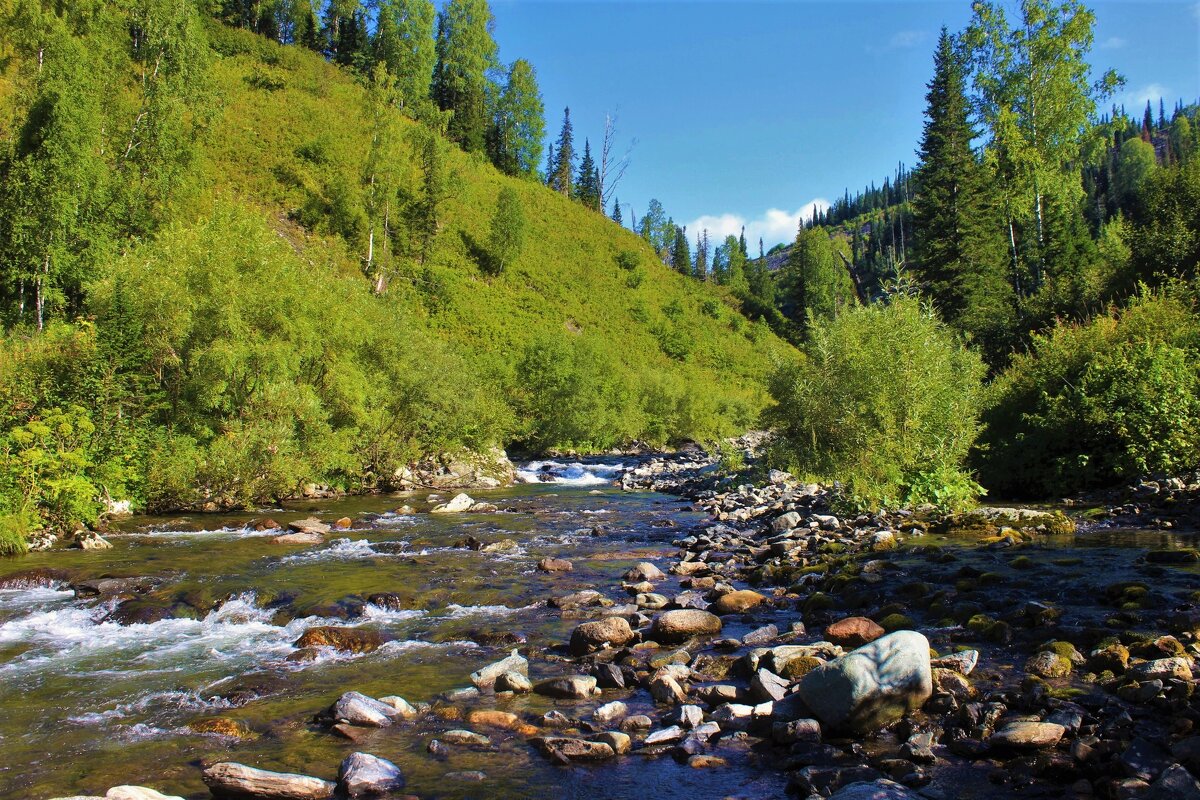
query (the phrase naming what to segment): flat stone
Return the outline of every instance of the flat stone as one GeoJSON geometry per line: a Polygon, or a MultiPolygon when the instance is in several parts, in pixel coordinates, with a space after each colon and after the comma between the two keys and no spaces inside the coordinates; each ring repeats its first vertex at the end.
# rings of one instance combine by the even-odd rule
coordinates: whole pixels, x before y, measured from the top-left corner
{"type": "Polygon", "coordinates": [[[251,767],[235,762],[220,762],[203,769],[202,779],[216,797],[248,797],[260,800],[327,800],[335,791],[336,785],[332,782],[297,774],[272,772],[251,767]]]}
{"type": "Polygon", "coordinates": [[[1129,671],[1138,681],[1159,680],[1167,680],[1173,678],[1190,681],[1193,675],[1189,660],[1184,657],[1172,657],[1153,660],[1130,666],[1129,671]]]}
{"type": "Polygon", "coordinates": [[[931,660],[931,667],[953,670],[965,676],[969,676],[978,664],[979,654],[978,650],[967,650],[931,660]]]}
{"type": "Polygon", "coordinates": [[[605,742],[591,741],[568,737],[534,737],[529,740],[532,745],[541,752],[552,759],[561,763],[568,763],[576,761],[599,761],[613,758],[616,754],[613,748],[605,742]]]}
{"type": "Polygon", "coordinates": [[[463,729],[452,729],[440,735],[440,739],[451,744],[463,746],[472,746],[485,747],[491,745],[491,740],[487,736],[471,731],[463,729]]]}
{"type": "Polygon", "coordinates": [[[564,559],[550,557],[541,559],[536,566],[539,571],[550,573],[573,571],[573,565],[571,561],[564,559]]]}
{"type": "Polygon", "coordinates": [[[291,531],[299,533],[309,533],[322,535],[330,533],[331,526],[322,522],[318,519],[313,517],[303,519],[294,521],[287,523],[287,528],[291,531]]]}
{"type": "Polygon", "coordinates": [[[651,624],[650,637],[655,641],[668,644],[681,643],[694,636],[713,635],[719,633],[722,628],[720,618],[710,612],[693,609],[679,609],[664,612],[658,615],[651,624]]]}
{"type": "Polygon", "coordinates": [[[606,727],[618,722],[623,719],[628,715],[628,708],[623,702],[617,701],[613,701],[597,708],[593,713],[592,717],[594,722],[598,725],[606,727]]]}
{"type": "Polygon", "coordinates": [[[320,544],[324,542],[325,538],[322,534],[313,532],[295,532],[276,536],[271,539],[272,543],[285,545],[308,546],[320,544]]]}
{"type": "Polygon", "coordinates": [[[123,785],[110,788],[104,796],[105,800],[184,800],[180,797],[161,793],[155,790],[144,787],[128,785],[123,785]]]}
{"type": "Polygon", "coordinates": [[[658,730],[649,734],[644,741],[644,744],[648,746],[678,741],[684,738],[684,730],[678,726],[673,725],[667,728],[658,730]]]}
{"type": "Polygon", "coordinates": [[[1065,728],[1061,725],[1045,722],[1020,721],[1007,724],[993,735],[988,741],[993,747],[1007,747],[1015,749],[1036,749],[1052,747],[1058,743],[1065,733],[1065,728]]]}

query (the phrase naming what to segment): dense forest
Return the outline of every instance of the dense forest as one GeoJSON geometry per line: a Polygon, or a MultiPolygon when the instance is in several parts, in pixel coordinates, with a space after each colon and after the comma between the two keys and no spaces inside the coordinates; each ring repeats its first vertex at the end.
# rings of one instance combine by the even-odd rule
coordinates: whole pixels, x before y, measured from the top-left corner
{"type": "MultiPolygon", "coordinates": [[[[429,1],[328,5],[319,16],[296,16],[296,4],[207,6],[152,0],[124,4],[0,2],[4,67],[0,80],[0,318],[0,528],[7,549],[20,549],[27,531],[96,524],[109,501],[130,501],[135,509],[238,507],[287,498],[313,482],[351,491],[387,490],[406,464],[440,453],[513,446],[535,453],[558,447],[592,451],[638,440],[658,445],[730,435],[753,425],[767,401],[765,383],[773,352],[788,349],[764,324],[747,321],[729,291],[695,283],[658,264],[644,242],[587,205],[544,186],[540,168],[543,123],[535,75],[527,61],[500,65],[486,2],[455,0],[437,14],[429,1]]],[[[610,187],[621,166],[610,158],[610,187]]]]}
{"type": "Polygon", "coordinates": [[[1011,21],[999,4],[977,3],[969,27],[937,41],[917,164],[813,214],[782,253],[683,228],[654,200],[639,218],[615,196],[626,163],[612,118],[580,148],[569,108],[551,145],[533,64],[501,61],[486,0],[402,0],[230,3],[3,0],[0,88],[0,319],[0,537],[16,551],[29,531],[95,524],[109,501],[130,500],[136,509],[243,506],[289,497],[311,482],[353,491],[387,489],[404,465],[438,452],[514,445],[530,452],[714,439],[766,422],[783,434],[772,458],[804,474],[843,481],[850,504],[964,503],[983,493],[1045,497],[1200,466],[1200,324],[1196,313],[1200,223],[1200,134],[1195,104],[1102,113],[1122,81],[1111,71],[1092,80],[1093,14],[1078,2],[1023,1],[1011,21]]]}

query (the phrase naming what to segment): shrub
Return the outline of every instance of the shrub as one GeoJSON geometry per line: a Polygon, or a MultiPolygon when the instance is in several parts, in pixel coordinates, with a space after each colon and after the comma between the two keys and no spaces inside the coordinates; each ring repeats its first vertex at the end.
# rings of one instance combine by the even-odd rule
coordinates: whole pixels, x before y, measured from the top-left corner
{"type": "Polygon", "coordinates": [[[987,427],[974,458],[989,489],[1015,496],[1049,497],[1135,479],[1148,473],[1179,473],[1200,465],[1200,324],[1185,300],[1170,294],[1142,295],[1127,307],[1083,325],[1060,325],[1034,340],[1031,353],[1020,355],[992,385],[984,418],[987,427]]]}
{"type": "Polygon", "coordinates": [[[814,320],[804,359],[781,366],[772,378],[771,391],[778,404],[770,413],[781,435],[774,457],[799,473],[843,483],[843,501],[857,507],[874,508],[912,502],[933,502],[949,508],[967,503],[978,489],[963,470],[963,463],[976,436],[984,368],[978,356],[968,351],[918,300],[900,297],[890,303],[851,308],[830,320],[814,320]]]}

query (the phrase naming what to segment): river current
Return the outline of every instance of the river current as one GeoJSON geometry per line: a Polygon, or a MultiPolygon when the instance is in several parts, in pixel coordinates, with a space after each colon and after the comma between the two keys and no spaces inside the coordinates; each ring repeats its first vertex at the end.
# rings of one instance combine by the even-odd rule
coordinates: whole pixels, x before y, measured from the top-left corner
{"type": "MultiPolygon", "coordinates": [[[[470,494],[499,508],[496,513],[436,515],[426,492],[309,502],[249,514],[134,517],[109,537],[113,550],[42,553],[0,562],[0,661],[0,798],[41,798],[103,792],[113,784],[138,784],[194,799],[210,796],[199,777],[202,764],[225,759],[331,779],[344,756],[358,749],[396,761],[408,776],[408,791],[422,798],[711,798],[781,795],[784,781],[747,748],[717,775],[663,759],[630,756],[600,766],[565,768],[548,763],[515,734],[493,730],[491,749],[454,749],[448,758],[435,758],[426,747],[439,731],[465,724],[441,719],[380,730],[354,744],[313,723],[313,717],[348,690],[436,703],[443,693],[470,686],[469,673],[508,654],[507,634],[520,634],[522,652],[560,647],[578,621],[545,605],[546,599],[590,587],[614,596],[621,574],[637,561],[662,559],[685,528],[703,518],[676,497],[623,492],[612,484],[622,465],[613,459],[579,463],[537,462],[521,466],[522,486],[470,494]],[[378,630],[388,641],[375,652],[357,655],[325,649],[300,659],[294,641],[318,624],[378,630]],[[273,544],[275,531],[256,531],[252,523],[267,516],[281,523],[313,515],[327,521],[349,516],[354,523],[315,547],[273,544]],[[110,576],[154,579],[156,586],[117,613],[118,598],[78,596],[67,584],[110,576]],[[255,737],[246,741],[194,732],[188,724],[216,716],[242,721],[255,737]],[[547,555],[571,559],[574,571],[550,574],[537,571],[536,563],[547,555]],[[377,592],[396,596],[386,608],[367,602],[377,592]],[[416,507],[414,515],[394,513],[405,503],[416,507]]],[[[532,696],[487,702],[532,719],[556,707],[553,700],[532,696]]],[[[533,679],[569,669],[550,658],[531,658],[533,679]]],[[[563,712],[583,716],[587,709],[571,703],[563,712]]],[[[608,692],[595,705],[630,694],[608,692]]]]}

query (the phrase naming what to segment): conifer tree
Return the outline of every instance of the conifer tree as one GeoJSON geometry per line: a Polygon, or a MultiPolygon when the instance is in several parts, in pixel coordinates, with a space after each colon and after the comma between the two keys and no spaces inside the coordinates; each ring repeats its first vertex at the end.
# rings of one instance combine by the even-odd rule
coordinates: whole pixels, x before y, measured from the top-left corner
{"type": "Polygon", "coordinates": [[[999,236],[999,218],[989,205],[986,175],[970,144],[977,134],[970,122],[970,104],[966,96],[964,65],[947,30],[942,28],[934,58],[934,75],[928,85],[926,116],[920,148],[919,192],[914,200],[913,227],[916,244],[916,276],[924,284],[947,323],[981,337],[1005,327],[1011,315],[1013,292],[1007,277],[1003,240],[999,236]]]}
{"type": "Polygon", "coordinates": [[[469,152],[484,151],[489,121],[487,110],[487,99],[490,86],[487,72],[496,65],[497,46],[492,37],[493,18],[487,0],[449,0],[437,18],[436,58],[431,93],[440,110],[453,112],[447,128],[448,136],[469,152]]]}
{"type": "Polygon", "coordinates": [[[675,226],[674,241],[671,252],[671,265],[682,274],[690,275],[692,266],[688,240],[685,227],[675,226]]]}
{"type": "Polygon", "coordinates": [[[570,116],[570,110],[568,106],[564,111],[563,121],[558,140],[554,150],[555,158],[549,186],[562,194],[569,196],[573,195],[573,181],[574,159],[573,131],[570,116]]]}
{"type": "Polygon", "coordinates": [[[831,318],[844,306],[854,301],[855,290],[846,271],[838,261],[828,234],[823,228],[801,226],[797,238],[790,252],[785,270],[788,292],[787,299],[792,318],[807,336],[809,319],[831,318]]]}
{"type": "Polygon", "coordinates": [[[584,154],[579,167],[578,175],[575,181],[575,197],[586,207],[596,210],[600,210],[600,196],[597,171],[591,153],[589,140],[585,139],[585,147],[584,154]]]}
{"type": "Polygon", "coordinates": [[[611,217],[613,221],[620,225],[623,224],[621,206],[618,198],[614,198],[612,215],[611,217]]]}
{"type": "Polygon", "coordinates": [[[543,178],[546,185],[552,187],[554,183],[555,167],[556,163],[556,153],[552,142],[547,147],[547,157],[545,171],[543,178]]]}

